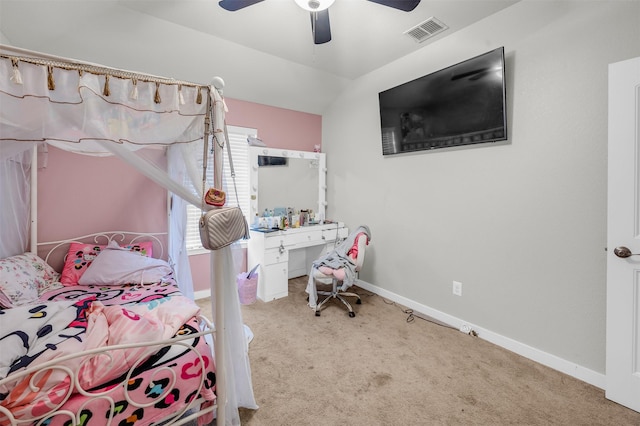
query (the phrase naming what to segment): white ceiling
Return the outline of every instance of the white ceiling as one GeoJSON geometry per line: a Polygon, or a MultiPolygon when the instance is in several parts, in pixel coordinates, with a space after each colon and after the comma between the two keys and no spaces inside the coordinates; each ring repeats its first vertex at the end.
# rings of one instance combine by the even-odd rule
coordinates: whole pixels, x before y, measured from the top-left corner
{"type": "Polygon", "coordinates": [[[219,7],[216,0],[165,0],[155,1],[121,0],[121,4],[164,20],[195,29],[282,58],[351,79],[356,78],[420,48],[430,41],[418,43],[403,33],[418,24],[434,16],[451,28],[433,39],[449,34],[515,3],[507,0],[454,0],[434,1],[424,0],[411,12],[405,12],[364,0],[336,0],[329,10],[332,36],[332,41],[321,45],[314,45],[312,39],[310,14],[297,6],[293,0],[268,0],[234,12],[229,12],[219,7]]]}
{"type": "MultiPolygon", "coordinates": [[[[229,12],[219,7],[216,0],[46,0],[0,0],[0,31],[13,45],[48,52],[60,51],[47,43],[56,43],[57,35],[74,31],[82,20],[85,25],[77,37],[91,37],[85,26],[93,21],[98,28],[113,7],[131,11],[132,18],[140,12],[170,23],[216,37],[343,78],[354,79],[418,49],[513,4],[519,0],[424,0],[411,12],[404,12],[364,0],[336,0],[329,10],[333,41],[322,45],[313,45],[309,13],[297,6],[293,0],[267,0],[235,12],[229,12]],[[450,28],[420,44],[402,33],[431,17],[436,17],[450,28]]],[[[129,31],[132,38],[136,37],[135,23],[119,19],[113,25],[114,31],[129,31]]]]}

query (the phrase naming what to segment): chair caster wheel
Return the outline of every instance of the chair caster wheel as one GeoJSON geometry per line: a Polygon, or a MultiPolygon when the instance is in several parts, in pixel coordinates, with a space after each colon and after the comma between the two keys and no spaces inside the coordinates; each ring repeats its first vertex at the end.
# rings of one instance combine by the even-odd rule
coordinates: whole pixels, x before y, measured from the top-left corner
{"type": "Polygon", "coordinates": [[[355,314],[356,313],[352,312],[347,313],[350,315],[348,316],[352,318],[355,317],[355,314]]]}
{"type": "Polygon", "coordinates": [[[315,316],[319,317],[320,315],[320,311],[316,311],[315,314],[315,316]]]}
{"type": "Polygon", "coordinates": [[[362,299],[357,299],[356,302],[356,304],[360,305],[362,303],[361,300],[362,299]]]}

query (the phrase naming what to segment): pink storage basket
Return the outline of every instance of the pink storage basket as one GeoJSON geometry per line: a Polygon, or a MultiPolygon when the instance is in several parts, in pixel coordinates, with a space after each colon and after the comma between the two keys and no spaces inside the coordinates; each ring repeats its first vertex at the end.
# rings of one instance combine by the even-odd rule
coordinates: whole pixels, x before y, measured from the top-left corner
{"type": "Polygon", "coordinates": [[[251,278],[247,278],[247,273],[242,273],[237,276],[237,280],[239,300],[241,304],[245,305],[254,303],[256,300],[258,280],[258,274],[251,275],[251,278]]]}

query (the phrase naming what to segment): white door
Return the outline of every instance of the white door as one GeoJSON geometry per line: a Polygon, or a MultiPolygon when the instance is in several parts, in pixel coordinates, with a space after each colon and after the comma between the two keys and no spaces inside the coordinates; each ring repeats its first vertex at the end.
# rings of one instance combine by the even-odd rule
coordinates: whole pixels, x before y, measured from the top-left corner
{"type": "Polygon", "coordinates": [[[640,255],[628,255],[632,253],[640,253],[640,58],[636,58],[609,65],[608,199],[607,318],[606,337],[606,398],[640,412],[640,255]]]}

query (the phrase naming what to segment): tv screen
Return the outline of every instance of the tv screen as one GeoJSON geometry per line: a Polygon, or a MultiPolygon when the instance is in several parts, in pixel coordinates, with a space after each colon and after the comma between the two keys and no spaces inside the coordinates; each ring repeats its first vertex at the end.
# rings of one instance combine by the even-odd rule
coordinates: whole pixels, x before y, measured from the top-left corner
{"type": "Polygon", "coordinates": [[[379,93],[379,101],[383,156],[387,155],[507,140],[505,71],[504,62],[504,46],[494,50],[379,93]]]}

